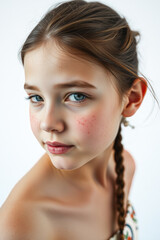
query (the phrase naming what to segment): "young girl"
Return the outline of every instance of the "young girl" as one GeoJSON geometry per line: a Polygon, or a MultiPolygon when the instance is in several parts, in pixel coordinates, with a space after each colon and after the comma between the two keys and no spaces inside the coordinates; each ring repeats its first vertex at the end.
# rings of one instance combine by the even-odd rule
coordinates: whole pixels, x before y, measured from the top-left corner
{"type": "Polygon", "coordinates": [[[24,87],[30,101],[30,120],[32,130],[36,138],[46,152],[35,165],[16,185],[3,205],[0,211],[0,240],[96,240],[137,239],[138,229],[134,209],[129,199],[129,194],[135,170],[135,163],[130,153],[123,149],[121,133],[121,125],[129,125],[125,118],[134,115],[143,101],[147,88],[147,81],[138,75],[138,63],[136,49],[138,32],[132,31],[125,19],[109,7],[99,2],[88,2],[81,0],[74,0],[60,4],[48,12],[32,31],[27,38],[20,52],[25,74],[25,82],[24,87]]]}

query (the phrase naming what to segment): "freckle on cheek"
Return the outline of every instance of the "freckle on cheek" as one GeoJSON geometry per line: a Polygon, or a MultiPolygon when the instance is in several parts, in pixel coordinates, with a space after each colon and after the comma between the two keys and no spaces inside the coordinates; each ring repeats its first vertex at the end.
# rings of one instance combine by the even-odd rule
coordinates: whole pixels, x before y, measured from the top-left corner
{"type": "Polygon", "coordinates": [[[89,135],[93,129],[95,122],[95,115],[93,115],[86,117],[87,118],[83,117],[82,117],[78,119],[77,120],[78,125],[81,131],[83,131],[83,132],[88,134],[89,135]]]}

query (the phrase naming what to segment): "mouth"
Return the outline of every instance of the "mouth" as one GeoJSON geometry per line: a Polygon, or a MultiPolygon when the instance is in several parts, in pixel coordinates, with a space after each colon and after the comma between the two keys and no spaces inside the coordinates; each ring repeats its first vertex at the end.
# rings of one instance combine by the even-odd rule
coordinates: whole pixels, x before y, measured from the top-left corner
{"type": "Polygon", "coordinates": [[[72,148],[73,148],[73,144],[72,146],[52,146],[48,144],[47,145],[48,151],[53,154],[63,154],[67,152],[72,148]]]}
{"type": "Polygon", "coordinates": [[[47,140],[46,144],[47,144],[48,151],[53,154],[63,154],[67,152],[72,148],[75,146],[73,145],[67,145],[63,143],[57,142],[48,142],[47,140]]]}

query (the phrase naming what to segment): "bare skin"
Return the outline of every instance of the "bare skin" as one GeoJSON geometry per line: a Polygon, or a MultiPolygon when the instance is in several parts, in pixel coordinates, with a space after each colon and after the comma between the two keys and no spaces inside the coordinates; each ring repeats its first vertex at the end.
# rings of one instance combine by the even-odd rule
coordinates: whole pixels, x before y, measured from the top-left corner
{"type": "MultiPolygon", "coordinates": [[[[108,185],[106,189],[102,188],[99,184],[89,185],[85,186],[85,182],[78,185],[70,182],[63,182],[63,179],[57,170],[53,166],[47,154],[44,154],[34,167],[25,175],[15,187],[2,207],[0,211],[0,231],[1,233],[0,240],[10,239],[37,240],[71,240],[69,239],[104,240],[109,239],[118,229],[118,227],[114,202],[115,198],[115,194],[114,187],[116,175],[114,169],[115,165],[112,151],[108,166],[108,185]]],[[[126,184],[124,189],[125,193],[125,210],[127,207],[127,201],[129,194],[131,184],[135,170],[135,162],[131,155],[126,151],[123,152],[125,169],[126,169],[124,177],[126,184]]]]}
{"type": "MultiPolygon", "coordinates": [[[[46,152],[38,162],[22,179],[15,187],[2,207],[0,211],[0,240],[95,240],[105,240],[111,237],[118,229],[117,219],[115,205],[115,165],[113,155],[113,145],[119,126],[122,116],[127,117],[132,116],[137,110],[141,104],[146,92],[147,87],[137,78],[132,87],[121,100],[112,81],[114,76],[110,76],[103,67],[98,64],[85,60],[79,58],[77,52],[76,59],[60,50],[54,42],[49,42],[45,45],[43,45],[26,54],[24,61],[26,91],[32,100],[30,103],[30,120],[33,133],[40,144],[44,148],[46,152]],[[47,147],[46,141],[56,141],[73,146],[70,152],[63,154],[52,154],[47,147]],[[78,98],[83,95],[83,99],[78,98]]],[[[126,210],[129,192],[135,169],[134,161],[131,155],[127,151],[123,151],[125,170],[125,208],[126,210]]]]}

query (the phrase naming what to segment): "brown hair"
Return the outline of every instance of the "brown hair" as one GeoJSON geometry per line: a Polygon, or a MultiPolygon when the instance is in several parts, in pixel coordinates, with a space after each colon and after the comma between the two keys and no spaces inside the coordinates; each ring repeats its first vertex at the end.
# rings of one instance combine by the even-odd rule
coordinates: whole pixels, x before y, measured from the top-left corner
{"type": "MultiPolygon", "coordinates": [[[[133,83],[136,78],[143,80],[138,75],[138,64],[136,47],[138,42],[136,38],[140,34],[136,31],[132,31],[129,26],[125,18],[121,16],[111,8],[99,2],[87,2],[83,0],[74,0],[60,3],[55,7],[47,12],[31,32],[24,43],[20,52],[23,65],[25,54],[50,40],[54,39],[64,51],[74,54],[78,50],[80,52],[82,57],[92,60],[106,68],[106,70],[115,76],[115,82],[120,98],[131,88],[133,83]]],[[[114,143],[114,147],[117,178],[116,183],[117,187],[116,192],[117,198],[118,223],[120,232],[119,239],[124,239],[123,232],[125,221],[124,198],[124,182],[123,177],[124,173],[124,169],[122,153],[123,149],[121,133],[121,121],[117,135],[114,143]]],[[[152,89],[154,91],[149,82],[148,82],[152,89]]]]}

